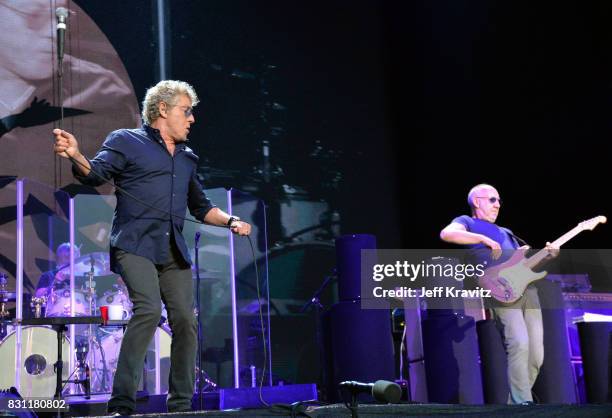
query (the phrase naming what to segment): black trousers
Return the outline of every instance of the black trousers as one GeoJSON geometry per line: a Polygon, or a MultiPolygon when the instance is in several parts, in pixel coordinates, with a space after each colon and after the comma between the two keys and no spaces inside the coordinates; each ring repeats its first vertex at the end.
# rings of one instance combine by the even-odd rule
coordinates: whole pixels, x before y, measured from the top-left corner
{"type": "Polygon", "coordinates": [[[193,281],[190,267],[177,257],[174,250],[173,260],[163,265],[157,265],[146,258],[128,253],[117,249],[114,256],[122,277],[127,286],[133,306],[133,315],[129,322],[123,339],[113,383],[112,395],[108,405],[109,411],[119,407],[136,410],[136,390],[141,379],[147,348],[153,337],[161,317],[161,301],[166,305],[169,324],[172,331],[171,360],[167,406],[169,412],[191,410],[191,400],[193,395],[195,376],[195,363],[197,348],[197,327],[193,309],[193,281]]]}

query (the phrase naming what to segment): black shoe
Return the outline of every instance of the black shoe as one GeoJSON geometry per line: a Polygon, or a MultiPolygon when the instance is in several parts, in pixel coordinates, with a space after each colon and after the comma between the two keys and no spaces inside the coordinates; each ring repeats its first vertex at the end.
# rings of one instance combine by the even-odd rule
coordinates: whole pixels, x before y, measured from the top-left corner
{"type": "Polygon", "coordinates": [[[118,406],[116,407],[112,407],[108,408],[108,414],[111,416],[129,416],[133,414],[135,412],[131,409],[126,407],[118,406]]]}

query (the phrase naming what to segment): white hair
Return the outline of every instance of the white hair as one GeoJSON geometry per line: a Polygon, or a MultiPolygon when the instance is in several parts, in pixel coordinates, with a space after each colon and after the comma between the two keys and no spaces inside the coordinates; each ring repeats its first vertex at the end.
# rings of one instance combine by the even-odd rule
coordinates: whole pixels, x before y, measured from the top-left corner
{"type": "Polygon", "coordinates": [[[190,97],[193,108],[198,104],[199,100],[193,87],[186,82],[174,80],[163,80],[147,90],[142,105],[142,118],[145,123],[149,125],[159,118],[160,114],[159,109],[159,103],[164,102],[171,106],[176,104],[179,96],[186,95],[190,97]]]}
{"type": "MultiPolygon", "coordinates": [[[[68,242],[64,242],[59,245],[56,250],[56,255],[63,251],[69,252],[72,245],[68,242]]],[[[73,246],[74,250],[74,253],[77,258],[80,256],[80,246],[75,245],[73,246]]]]}

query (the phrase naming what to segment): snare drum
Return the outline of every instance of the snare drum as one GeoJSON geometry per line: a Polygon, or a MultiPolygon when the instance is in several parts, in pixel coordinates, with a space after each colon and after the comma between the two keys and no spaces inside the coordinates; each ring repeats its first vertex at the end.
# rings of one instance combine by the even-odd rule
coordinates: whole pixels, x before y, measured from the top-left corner
{"type": "MultiPolygon", "coordinates": [[[[19,365],[15,365],[16,357],[16,329],[0,342],[0,362],[3,366],[4,372],[0,373],[0,388],[6,388],[16,386],[15,377],[15,369],[20,370],[20,382],[19,393],[24,397],[49,398],[54,397],[56,386],[56,375],[54,371],[54,365],[57,360],[57,333],[49,327],[43,326],[23,326],[21,330],[21,360],[19,365]]],[[[65,335],[62,347],[63,371],[63,380],[67,379],[69,371],[68,361],[69,357],[69,343],[65,335]]]]}

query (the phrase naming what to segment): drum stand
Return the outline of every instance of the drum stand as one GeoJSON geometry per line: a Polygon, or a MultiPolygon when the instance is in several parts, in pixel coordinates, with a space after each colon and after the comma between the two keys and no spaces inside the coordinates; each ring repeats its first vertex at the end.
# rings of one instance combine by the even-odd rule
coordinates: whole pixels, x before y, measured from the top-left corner
{"type": "Polygon", "coordinates": [[[100,386],[104,392],[105,389],[106,391],[108,368],[106,362],[105,354],[100,335],[97,331],[95,335],[97,345],[101,356],[102,370],[102,377],[100,382],[100,386]]]}
{"type": "Polygon", "coordinates": [[[57,399],[62,399],[62,392],[63,382],[62,377],[63,371],[62,348],[62,344],[64,337],[64,333],[67,329],[66,324],[56,324],[51,327],[56,331],[57,335],[57,350],[58,354],[56,363],[54,365],[54,371],[56,374],[56,388],[54,398],[57,399]]]}
{"type": "Polygon", "coordinates": [[[56,399],[62,399],[62,393],[63,383],[74,383],[84,385],[87,397],[90,396],[89,374],[87,366],[85,364],[85,378],[72,380],[63,380],[63,366],[62,345],[64,341],[64,334],[67,330],[67,325],[72,324],[101,324],[101,317],[62,317],[40,318],[25,319],[21,320],[21,325],[35,325],[33,326],[50,325],[57,335],[57,360],[54,364],[54,371],[56,374],[56,387],[54,397],[56,399]]]}
{"type": "MultiPolygon", "coordinates": [[[[80,371],[77,374],[77,376],[81,376],[80,370],[84,370],[84,377],[79,379],[70,380],[62,381],[65,383],[70,383],[79,384],[83,386],[85,391],[85,398],[90,400],[91,396],[91,375],[89,366],[86,360],[87,355],[89,351],[89,347],[88,343],[86,344],[80,343],[76,348],[76,352],[77,362],[76,369],[80,371]]],[[[61,376],[61,370],[62,366],[60,364],[58,368],[59,371],[58,376],[61,376]]],[[[61,354],[58,358],[58,362],[61,361],[61,354]]],[[[60,334],[58,331],[58,338],[60,338],[60,334]]],[[[90,323],[90,329],[92,326],[90,323]]],[[[61,345],[59,349],[61,350],[61,345]]]]}

